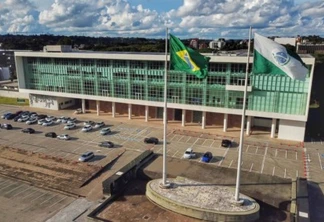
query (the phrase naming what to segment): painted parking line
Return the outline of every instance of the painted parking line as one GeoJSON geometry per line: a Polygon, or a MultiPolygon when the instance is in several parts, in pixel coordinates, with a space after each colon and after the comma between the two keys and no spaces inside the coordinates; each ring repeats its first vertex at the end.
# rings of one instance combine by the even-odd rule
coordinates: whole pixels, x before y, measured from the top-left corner
{"type": "Polygon", "coordinates": [[[4,189],[14,184],[18,184],[16,183],[12,183],[9,181],[8,180],[9,184],[6,184],[6,186],[0,188],[0,190],[4,189]]]}
{"type": "Polygon", "coordinates": [[[261,175],[263,173],[265,162],[266,157],[268,149],[268,147],[266,147],[264,156],[263,157],[261,169],[261,175]]]}
{"type": "Polygon", "coordinates": [[[322,162],[320,154],[318,152],[319,162],[321,170],[323,170],[322,162]]]}
{"type": "Polygon", "coordinates": [[[47,202],[53,199],[59,195],[57,194],[53,195],[52,197],[45,200],[38,205],[42,205],[47,202]]]}
{"type": "Polygon", "coordinates": [[[259,146],[258,148],[257,146],[255,153],[256,154],[257,154],[259,146]]]}
{"type": "Polygon", "coordinates": [[[67,198],[67,196],[64,197],[50,206],[48,208],[50,209],[54,206],[58,204],[67,198]]]}
{"type": "Polygon", "coordinates": [[[228,167],[229,168],[231,168],[231,166],[233,162],[233,161],[232,159],[228,167]]]}
{"type": "Polygon", "coordinates": [[[26,189],[19,192],[12,196],[12,198],[17,196],[24,192],[25,192],[31,189],[32,187],[31,186],[26,189]]]}
{"type": "Polygon", "coordinates": [[[251,172],[253,168],[253,164],[252,162],[249,172],[251,172]]]}
{"type": "Polygon", "coordinates": [[[287,173],[287,169],[285,168],[284,174],[284,178],[286,178],[287,173]]]}
{"type": "Polygon", "coordinates": [[[8,194],[18,189],[24,185],[25,184],[22,184],[18,186],[13,189],[12,189],[5,193],[6,194],[8,194]]]}
{"type": "Polygon", "coordinates": [[[273,168],[272,176],[274,176],[275,172],[275,165],[273,168]]]}
{"type": "Polygon", "coordinates": [[[218,165],[219,166],[220,166],[225,158],[225,157],[227,154],[229,150],[229,148],[227,148],[224,153],[224,155],[223,155],[221,160],[218,165]]]}

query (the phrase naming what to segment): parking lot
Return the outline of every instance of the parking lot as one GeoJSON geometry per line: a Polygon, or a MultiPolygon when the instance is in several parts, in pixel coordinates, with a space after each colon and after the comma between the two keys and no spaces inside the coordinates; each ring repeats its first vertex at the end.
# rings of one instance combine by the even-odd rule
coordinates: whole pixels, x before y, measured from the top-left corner
{"type": "Polygon", "coordinates": [[[75,200],[75,198],[60,194],[55,192],[44,190],[22,182],[15,180],[9,179],[4,177],[0,177],[0,202],[6,204],[0,204],[0,215],[1,221],[17,221],[15,222],[32,221],[38,222],[45,221],[49,217],[75,200]]]}
{"type": "MultiPolygon", "coordinates": [[[[145,125],[135,125],[130,122],[129,123],[101,119],[111,128],[112,134],[103,136],[99,134],[100,129],[94,130],[90,132],[82,132],[83,123],[86,119],[78,120],[76,128],[69,130],[64,130],[64,123],[56,123],[51,126],[43,126],[35,124],[27,126],[24,122],[16,122],[1,119],[1,123],[10,123],[14,126],[12,130],[7,130],[1,129],[0,140],[0,144],[16,147],[35,152],[45,153],[49,155],[68,159],[72,161],[77,161],[79,156],[86,151],[93,151],[97,157],[89,161],[89,164],[104,166],[106,162],[105,158],[119,150],[124,149],[141,152],[147,149],[150,149],[157,153],[162,153],[163,149],[163,141],[161,141],[163,134],[161,128],[145,125]],[[48,138],[43,135],[52,131],[61,134],[65,133],[71,135],[71,140],[67,141],[59,140],[55,138],[48,138]],[[156,145],[143,143],[144,138],[154,136],[160,139],[160,143],[156,145]],[[98,147],[100,143],[107,140],[112,141],[116,146],[112,149],[98,147]],[[36,133],[32,135],[21,133],[21,129],[31,127],[35,129],[36,133]]],[[[305,175],[304,150],[300,147],[290,147],[270,144],[267,142],[254,144],[246,142],[243,148],[243,156],[242,169],[249,172],[253,172],[278,176],[286,178],[293,178],[305,175]]],[[[233,138],[234,146],[227,148],[221,147],[221,139],[217,138],[203,138],[196,136],[181,135],[169,129],[167,137],[168,142],[167,147],[167,155],[176,158],[182,158],[184,151],[191,146],[196,154],[196,158],[188,161],[200,161],[202,155],[207,151],[212,152],[213,157],[209,164],[231,168],[237,168],[238,142],[233,138]]],[[[0,111],[0,116],[4,113],[17,110],[17,107],[3,107],[0,111]]],[[[42,110],[41,114],[47,114],[46,110],[42,110]]],[[[91,119],[99,121],[97,116],[93,114],[96,119],[91,119]]],[[[82,118],[82,115],[72,117],[82,118]]],[[[60,117],[59,113],[56,117],[60,117]]]]}

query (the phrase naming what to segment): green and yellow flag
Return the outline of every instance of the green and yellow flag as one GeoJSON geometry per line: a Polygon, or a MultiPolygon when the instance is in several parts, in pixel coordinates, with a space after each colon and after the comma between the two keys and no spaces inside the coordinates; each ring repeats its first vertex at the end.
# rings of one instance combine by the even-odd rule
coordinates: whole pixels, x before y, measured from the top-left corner
{"type": "Polygon", "coordinates": [[[185,72],[196,75],[199,78],[204,78],[207,76],[208,72],[208,63],[210,59],[209,57],[206,57],[202,55],[198,52],[188,47],[184,46],[184,44],[176,37],[171,34],[170,35],[170,57],[171,69],[185,72]]]}

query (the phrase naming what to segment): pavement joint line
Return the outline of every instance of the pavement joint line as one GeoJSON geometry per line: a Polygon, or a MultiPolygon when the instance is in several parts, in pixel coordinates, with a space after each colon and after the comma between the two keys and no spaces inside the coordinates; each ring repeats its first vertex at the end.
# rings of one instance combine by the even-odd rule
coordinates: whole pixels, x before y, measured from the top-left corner
{"type": "Polygon", "coordinates": [[[46,192],[42,194],[36,198],[33,199],[29,202],[32,202],[47,194],[47,192],[46,192]]]}
{"type": "Polygon", "coordinates": [[[12,189],[5,193],[6,194],[10,193],[15,190],[19,188],[25,184],[22,184],[20,185],[19,186],[14,188],[15,189],[12,189]]]}
{"type": "Polygon", "coordinates": [[[29,194],[21,199],[23,199],[23,200],[27,197],[36,192],[38,192],[38,190],[34,189],[36,190],[34,190],[29,194]]]}
{"type": "Polygon", "coordinates": [[[286,178],[287,171],[286,167],[284,173],[284,178],[286,178]]]}
{"type": "Polygon", "coordinates": [[[28,188],[17,193],[11,197],[11,198],[15,197],[24,192],[26,192],[26,191],[31,189],[33,187],[29,186],[28,188]]]}
{"type": "Polygon", "coordinates": [[[54,195],[50,198],[47,199],[38,205],[41,205],[47,202],[57,196],[59,195],[57,194],[54,195]]]}
{"type": "Polygon", "coordinates": [[[8,180],[4,180],[0,182],[0,186],[1,185],[4,183],[8,182],[8,180]]]}
{"type": "Polygon", "coordinates": [[[286,150],[285,157],[287,160],[288,152],[288,151],[286,150]]]}
{"type": "Polygon", "coordinates": [[[1,190],[10,186],[15,183],[11,183],[11,181],[8,181],[9,185],[7,183],[5,187],[1,187],[0,190],[1,190]]]}
{"type": "Polygon", "coordinates": [[[258,150],[258,146],[255,152],[256,155],[258,151],[258,150]]]}
{"type": "MultiPolygon", "coordinates": [[[[49,209],[52,208],[52,207],[66,199],[68,196],[66,196],[64,197],[50,206],[48,207],[49,209]]],[[[66,207],[65,205],[64,207],[66,207]]],[[[59,211],[58,210],[58,212],[59,212],[59,211]]]]}
{"type": "Polygon", "coordinates": [[[188,140],[185,142],[188,143],[188,142],[191,138],[191,136],[188,136],[188,140]]]}
{"type": "Polygon", "coordinates": [[[174,156],[180,151],[176,151],[172,157],[176,157],[174,156]]]}

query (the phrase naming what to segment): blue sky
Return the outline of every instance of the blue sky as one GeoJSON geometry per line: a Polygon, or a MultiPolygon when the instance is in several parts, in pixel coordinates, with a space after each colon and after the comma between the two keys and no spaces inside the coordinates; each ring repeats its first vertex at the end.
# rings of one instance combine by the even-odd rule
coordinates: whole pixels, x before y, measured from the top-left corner
{"type": "Polygon", "coordinates": [[[268,36],[319,35],[324,37],[324,1],[312,0],[0,0],[0,34],[12,33],[27,34],[79,35],[92,36],[106,36],[164,38],[166,26],[175,35],[181,38],[206,38],[210,39],[223,38],[243,39],[248,37],[248,27],[252,25],[253,31],[268,36]]]}

